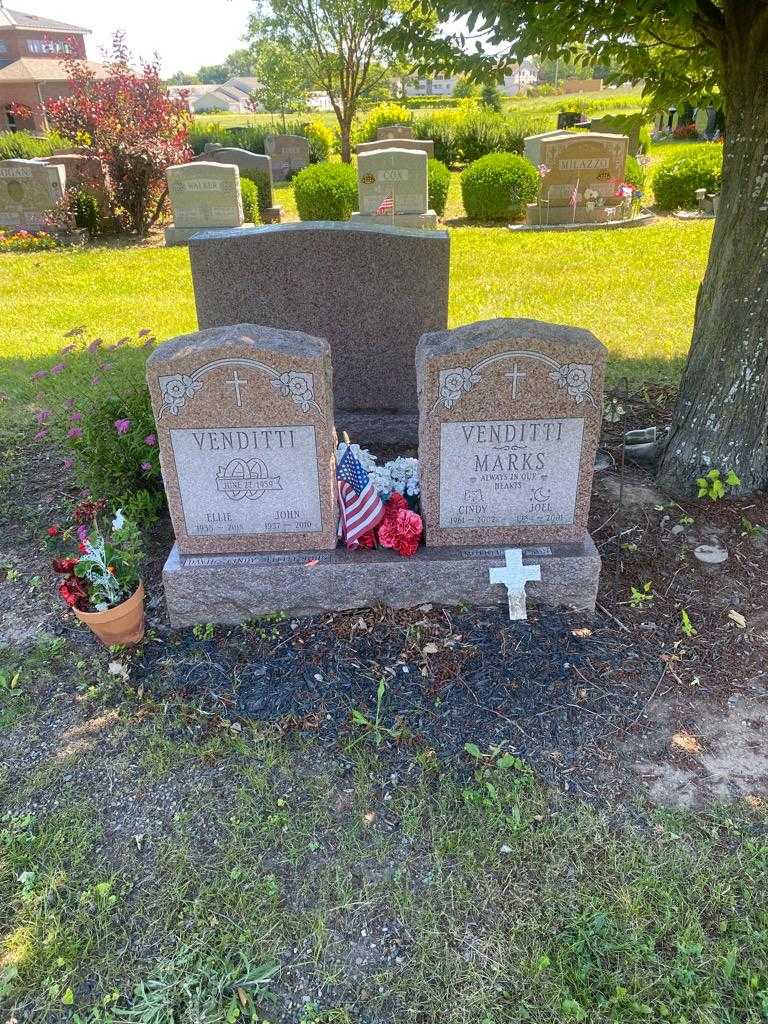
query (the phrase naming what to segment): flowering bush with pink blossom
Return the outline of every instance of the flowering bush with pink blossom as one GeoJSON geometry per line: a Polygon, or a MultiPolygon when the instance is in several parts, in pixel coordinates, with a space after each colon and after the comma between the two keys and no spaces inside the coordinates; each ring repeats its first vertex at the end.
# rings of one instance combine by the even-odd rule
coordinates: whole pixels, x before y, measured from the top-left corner
{"type": "Polygon", "coordinates": [[[149,329],[140,331],[138,339],[126,336],[111,344],[99,337],[89,339],[84,328],[78,327],[67,333],[65,344],[49,368],[36,371],[31,377],[38,387],[34,416],[35,440],[41,444],[50,444],[60,453],[64,468],[72,473],[76,483],[107,500],[111,507],[121,506],[135,519],[156,515],[164,500],[154,419],[145,378],[145,358],[156,342],[149,329]]]}

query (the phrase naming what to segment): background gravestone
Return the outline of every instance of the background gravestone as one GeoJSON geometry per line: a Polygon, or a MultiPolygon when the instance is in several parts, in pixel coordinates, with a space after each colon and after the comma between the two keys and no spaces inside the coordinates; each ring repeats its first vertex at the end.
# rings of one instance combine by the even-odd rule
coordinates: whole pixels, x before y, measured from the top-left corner
{"type": "Polygon", "coordinates": [[[259,189],[259,212],[263,223],[276,223],[280,221],[281,208],[274,205],[272,163],[269,156],[234,147],[225,147],[217,143],[207,143],[201,159],[237,166],[241,177],[246,177],[253,181],[259,189]]]}
{"type": "Polygon", "coordinates": [[[405,149],[417,151],[423,151],[427,153],[428,158],[434,158],[434,140],[420,140],[404,138],[398,138],[396,139],[381,139],[370,142],[359,143],[355,148],[357,156],[376,150],[391,149],[405,149]]]}
{"type": "Polygon", "coordinates": [[[424,151],[414,151],[397,148],[360,153],[357,160],[359,211],[352,214],[351,220],[372,221],[376,223],[388,223],[396,227],[428,228],[433,230],[437,225],[437,214],[428,209],[428,189],[427,156],[424,151]],[[381,202],[391,198],[395,206],[392,213],[376,214],[381,202]]]}
{"type": "Polygon", "coordinates": [[[426,541],[429,545],[499,544],[510,547],[530,543],[582,541],[586,534],[595,453],[601,424],[605,348],[589,331],[522,319],[497,319],[422,337],[416,355],[420,409],[419,454],[426,541]]]}
{"type": "Polygon", "coordinates": [[[265,136],[265,149],[272,162],[272,168],[273,180],[281,181],[289,178],[297,171],[308,165],[310,160],[309,140],[303,136],[274,134],[265,136]]]}
{"type": "Polygon", "coordinates": [[[416,439],[417,407],[414,356],[418,340],[424,332],[444,329],[447,323],[449,264],[449,239],[446,232],[431,232],[340,222],[309,222],[252,229],[244,232],[207,232],[192,239],[190,253],[198,319],[201,329],[240,321],[302,331],[328,339],[332,351],[337,428],[346,429],[357,442],[413,443],[416,439]]]}
{"type": "Polygon", "coordinates": [[[238,169],[234,166],[210,162],[198,161],[166,168],[166,176],[174,221],[165,231],[165,245],[183,244],[199,230],[214,227],[242,228],[244,219],[238,169]]]}
{"type": "Polygon", "coordinates": [[[526,137],[524,141],[524,156],[537,167],[542,163],[541,154],[541,145],[543,141],[564,137],[569,138],[577,137],[574,134],[563,129],[558,129],[526,137]]]}
{"type": "Polygon", "coordinates": [[[391,125],[377,128],[377,140],[398,139],[414,139],[414,130],[412,126],[400,124],[401,125],[391,125]]]}
{"type": "Polygon", "coordinates": [[[25,230],[45,228],[46,216],[63,198],[66,181],[65,169],[61,166],[48,166],[37,161],[17,159],[0,160],[0,227],[25,230]]]}
{"type": "MultiPolygon", "coordinates": [[[[620,201],[615,196],[616,185],[624,180],[625,169],[629,140],[626,135],[587,133],[563,133],[558,136],[542,137],[538,143],[539,163],[548,166],[549,172],[541,181],[541,196],[548,201],[548,223],[567,223],[574,220],[574,212],[571,202],[571,196],[575,189],[578,194],[577,210],[575,220],[580,223],[606,219],[606,209],[618,206],[620,201]],[[586,188],[593,189],[602,197],[604,206],[586,211],[583,195],[586,188]]],[[[527,221],[532,224],[539,223],[541,212],[537,203],[527,205],[527,221]]]]}
{"type": "Polygon", "coordinates": [[[335,547],[337,526],[330,349],[326,341],[308,335],[243,324],[180,336],[159,346],[147,361],[147,377],[156,423],[163,479],[178,547],[182,554],[297,550],[335,547]]]}

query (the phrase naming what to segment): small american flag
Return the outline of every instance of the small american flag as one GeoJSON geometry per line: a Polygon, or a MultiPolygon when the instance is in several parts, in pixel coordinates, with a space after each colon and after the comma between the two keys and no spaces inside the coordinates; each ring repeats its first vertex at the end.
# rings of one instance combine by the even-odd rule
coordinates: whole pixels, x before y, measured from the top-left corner
{"type": "Polygon", "coordinates": [[[569,205],[574,208],[578,205],[579,187],[578,181],[570,195],[569,201],[569,205]]]}
{"type": "Polygon", "coordinates": [[[350,549],[357,547],[361,536],[379,524],[384,514],[384,506],[375,487],[348,446],[337,466],[337,483],[340,513],[339,534],[350,549]]]}
{"type": "Polygon", "coordinates": [[[394,194],[387,195],[376,210],[376,215],[383,215],[394,214],[395,205],[394,202],[394,194]]]}

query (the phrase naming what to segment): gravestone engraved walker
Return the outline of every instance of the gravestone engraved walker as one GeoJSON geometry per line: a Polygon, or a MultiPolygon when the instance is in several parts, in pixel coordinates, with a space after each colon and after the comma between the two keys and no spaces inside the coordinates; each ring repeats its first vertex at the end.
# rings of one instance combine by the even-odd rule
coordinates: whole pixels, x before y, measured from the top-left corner
{"type": "Polygon", "coordinates": [[[49,166],[33,160],[11,159],[0,161],[0,227],[21,230],[34,230],[46,227],[46,216],[63,199],[66,180],[65,169],[61,166],[49,166]]]}
{"type": "Polygon", "coordinates": [[[437,214],[428,208],[428,188],[427,157],[425,152],[391,148],[386,150],[375,150],[360,154],[357,160],[359,211],[352,214],[351,220],[387,224],[397,227],[433,229],[437,227],[437,214]],[[392,204],[388,213],[376,213],[382,203],[392,204]]]}
{"type": "Polygon", "coordinates": [[[286,180],[299,170],[307,166],[310,161],[309,141],[305,136],[270,134],[265,137],[265,151],[272,161],[272,168],[273,180],[280,181],[286,180]]]}
{"type": "Polygon", "coordinates": [[[241,177],[248,178],[265,190],[266,195],[263,201],[260,193],[259,213],[263,223],[279,223],[281,215],[281,207],[274,205],[272,162],[270,156],[235,147],[225,147],[218,143],[208,143],[205,147],[202,160],[237,165],[241,177]]]}
{"type": "Polygon", "coordinates": [[[414,357],[420,335],[447,327],[450,241],[446,232],[394,228],[355,222],[307,222],[257,228],[242,232],[206,232],[195,237],[189,245],[198,321],[201,328],[244,322],[306,332],[329,340],[333,360],[336,425],[360,443],[412,444],[416,441],[418,411],[414,357]]]}
{"type": "Polygon", "coordinates": [[[174,220],[165,230],[165,245],[185,244],[199,230],[214,227],[240,228],[254,226],[243,224],[243,211],[237,166],[199,161],[167,168],[166,176],[174,220]]]}
{"type": "Polygon", "coordinates": [[[164,486],[180,554],[325,549],[335,547],[337,520],[335,485],[330,350],[327,342],[309,335],[242,324],[185,335],[160,345],[147,360],[147,377],[156,424],[164,486]]]}
{"type": "Polygon", "coordinates": [[[407,149],[413,151],[422,151],[427,153],[428,158],[434,158],[434,140],[419,140],[411,138],[390,138],[388,139],[378,139],[374,141],[356,144],[355,151],[358,157],[365,153],[385,149],[407,149]]]}
{"type": "Polygon", "coordinates": [[[605,348],[589,331],[519,319],[499,319],[423,336],[417,349],[417,373],[420,402],[419,451],[426,544],[433,545],[501,545],[505,547],[556,542],[585,542],[594,462],[601,421],[605,348]]]}

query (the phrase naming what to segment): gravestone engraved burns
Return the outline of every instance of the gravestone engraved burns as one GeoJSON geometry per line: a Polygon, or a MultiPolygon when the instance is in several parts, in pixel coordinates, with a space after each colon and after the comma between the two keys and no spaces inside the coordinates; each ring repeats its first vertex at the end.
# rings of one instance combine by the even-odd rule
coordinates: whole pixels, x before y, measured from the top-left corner
{"type": "Polygon", "coordinates": [[[305,136],[289,135],[270,134],[265,137],[265,154],[271,158],[273,180],[280,181],[288,179],[296,172],[307,166],[310,161],[309,141],[305,136]]]}
{"type": "Polygon", "coordinates": [[[259,198],[259,211],[262,223],[279,223],[281,215],[281,207],[274,205],[272,162],[269,156],[236,147],[225,147],[218,143],[208,143],[205,147],[202,160],[237,165],[241,177],[248,178],[264,190],[266,196],[259,198]]]}
{"type": "Polygon", "coordinates": [[[147,377],[156,423],[163,480],[180,555],[334,548],[336,541],[337,513],[335,489],[332,392],[330,350],[326,341],[303,334],[241,324],[181,336],[159,346],[147,361],[147,377]]]}
{"type": "Polygon", "coordinates": [[[389,224],[396,227],[433,229],[437,227],[437,214],[428,208],[428,188],[427,155],[422,151],[410,151],[397,148],[383,150],[374,150],[359,155],[357,160],[359,211],[352,214],[351,221],[358,221],[389,224]],[[387,207],[387,212],[377,213],[382,206],[387,207]]]}
{"type": "Polygon", "coordinates": [[[0,161],[0,227],[18,230],[35,230],[45,228],[47,224],[47,216],[63,198],[66,181],[64,166],[49,166],[33,160],[9,159],[0,161]]]}

